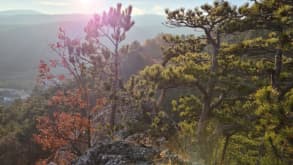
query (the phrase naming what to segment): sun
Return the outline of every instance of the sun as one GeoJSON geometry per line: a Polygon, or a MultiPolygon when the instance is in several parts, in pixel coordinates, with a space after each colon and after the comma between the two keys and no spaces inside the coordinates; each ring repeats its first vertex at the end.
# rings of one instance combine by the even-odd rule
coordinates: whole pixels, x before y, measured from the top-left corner
{"type": "Polygon", "coordinates": [[[103,4],[107,1],[105,0],[76,0],[75,7],[76,10],[82,13],[91,13],[91,14],[96,12],[97,10],[97,8],[103,8],[104,6],[103,4]]]}
{"type": "Polygon", "coordinates": [[[81,4],[86,5],[90,5],[91,1],[92,0],[79,0],[81,4]]]}
{"type": "Polygon", "coordinates": [[[96,5],[94,5],[94,0],[79,0],[79,4],[76,6],[81,10],[83,10],[81,11],[88,13],[86,12],[90,12],[92,7],[96,5]]]}

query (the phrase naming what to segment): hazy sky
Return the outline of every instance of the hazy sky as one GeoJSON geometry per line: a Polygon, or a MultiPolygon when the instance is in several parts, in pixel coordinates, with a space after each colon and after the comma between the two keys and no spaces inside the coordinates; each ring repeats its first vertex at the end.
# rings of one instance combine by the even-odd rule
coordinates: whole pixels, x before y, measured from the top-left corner
{"type": "MultiPolygon", "coordinates": [[[[141,14],[162,14],[165,8],[170,8],[172,9],[180,7],[190,8],[194,8],[194,7],[208,2],[212,2],[212,0],[0,0],[0,10],[12,10],[19,9],[34,10],[39,11],[45,13],[53,14],[70,13],[88,13],[99,12],[104,10],[110,6],[116,5],[116,3],[120,2],[125,5],[129,5],[129,4],[133,5],[134,9],[134,14],[138,15],[141,14]]],[[[239,5],[244,3],[249,0],[230,0],[231,4],[239,5]]]]}

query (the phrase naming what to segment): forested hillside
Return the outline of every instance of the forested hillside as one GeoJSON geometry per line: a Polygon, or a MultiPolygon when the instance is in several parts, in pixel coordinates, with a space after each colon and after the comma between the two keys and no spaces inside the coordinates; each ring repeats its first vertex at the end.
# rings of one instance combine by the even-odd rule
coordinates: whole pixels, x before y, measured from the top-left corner
{"type": "MultiPolygon", "coordinates": [[[[120,3],[101,14],[89,17],[80,30],[80,37],[76,38],[63,27],[58,28],[56,42],[50,44],[47,58],[42,59],[37,63],[36,84],[29,98],[15,101],[11,106],[0,106],[0,165],[43,165],[50,164],[65,165],[69,164],[80,165],[127,165],[131,164],[190,165],[293,165],[293,2],[289,0],[255,0],[243,5],[235,6],[224,0],[198,6],[182,6],[178,5],[178,9],[165,9],[164,28],[178,29],[175,34],[167,30],[145,40],[131,40],[131,35],[140,20],[134,20],[132,6],[124,6],[120,3]],[[177,35],[181,28],[185,32],[181,35],[177,35]]],[[[136,32],[135,35],[145,35],[136,32]]],[[[153,29],[148,26],[147,31],[153,29]]]]}
{"type": "MultiPolygon", "coordinates": [[[[12,11],[10,12],[0,12],[0,59],[1,57],[0,66],[0,88],[13,88],[31,90],[35,84],[35,78],[37,71],[38,62],[42,59],[51,59],[54,54],[50,48],[49,44],[56,41],[56,35],[59,27],[63,27],[72,38],[80,38],[84,35],[83,27],[93,15],[72,14],[54,15],[47,15],[31,11],[12,11]]],[[[159,15],[139,15],[134,17],[136,25],[129,33],[125,43],[129,43],[135,41],[143,42],[147,39],[150,39],[161,33],[189,34],[193,31],[185,29],[177,30],[169,28],[162,24],[165,21],[163,16],[159,15]]]]}

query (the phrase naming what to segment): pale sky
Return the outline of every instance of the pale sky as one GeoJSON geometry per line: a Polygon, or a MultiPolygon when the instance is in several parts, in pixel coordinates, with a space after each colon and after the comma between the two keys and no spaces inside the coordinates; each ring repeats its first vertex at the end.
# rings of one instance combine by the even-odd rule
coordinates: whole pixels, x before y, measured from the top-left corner
{"type": "MultiPolygon", "coordinates": [[[[0,0],[0,11],[24,9],[25,10],[34,10],[45,13],[49,14],[84,13],[95,13],[100,12],[106,9],[110,6],[115,6],[119,1],[124,5],[129,5],[131,4],[134,8],[134,15],[151,14],[163,14],[165,8],[169,8],[173,9],[181,7],[189,8],[193,8],[200,5],[208,2],[209,3],[214,2],[211,0],[0,0]]],[[[232,4],[236,5],[240,5],[250,0],[229,0],[232,4]]]]}

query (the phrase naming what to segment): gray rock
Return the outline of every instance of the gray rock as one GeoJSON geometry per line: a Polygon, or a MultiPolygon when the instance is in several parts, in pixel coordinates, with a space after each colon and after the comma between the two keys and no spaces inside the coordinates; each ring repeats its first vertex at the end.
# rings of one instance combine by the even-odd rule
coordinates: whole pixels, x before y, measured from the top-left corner
{"type": "Polygon", "coordinates": [[[114,142],[107,144],[100,143],[86,152],[86,154],[80,157],[71,164],[73,165],[133,165],[154,165],[153,160],[158,153],[154,148],[136,145],[132,143],[121,141],[116,141],[118,142],[114,142]]]}

